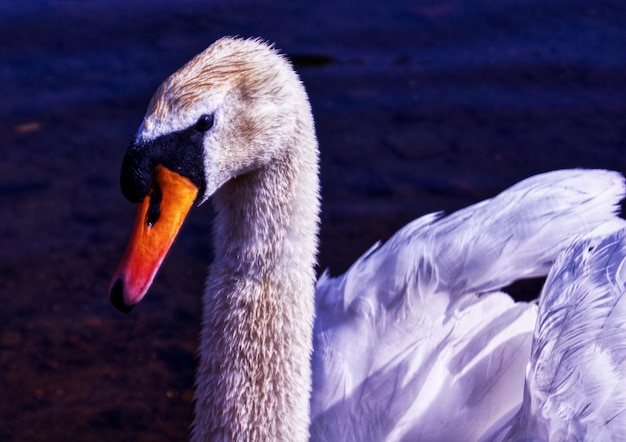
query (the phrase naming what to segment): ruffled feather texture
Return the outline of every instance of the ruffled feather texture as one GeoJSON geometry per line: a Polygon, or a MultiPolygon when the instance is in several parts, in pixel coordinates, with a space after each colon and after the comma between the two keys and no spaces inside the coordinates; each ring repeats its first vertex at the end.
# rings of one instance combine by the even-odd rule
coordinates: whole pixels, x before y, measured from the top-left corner
{"type": "Polygon", "coordinates": [[[548,276],[539,304],[539,318],[534,335],[531,360],[526,381],[524,403],[504,440],[551,441],[607,441],[626,440],[626,230],[622,230],[608,236],[595,247],[588,239],[576,242],[561,255],[548,276]]]}
{"type": "Polygon", "coordinates": [[[576,237],[594,232],[598,235],[614,230],[621,225],[615,215],[618,203],[624,195],[623,178],[617,173],[605,171],[565,170],[538,175],[521,182],[495,197],[442,218],[439,214],[426,215],[405,226],[383,245],[377,244],[368,251],[342,276],[332,279],[325,273],[319,280],[316,291],[316,318],[314,334],[311,440],[367,441],[426,440],[430,441],[475,440],[506,422],[518,411],[522,401],[525,377],[537,314],[535,303],[517,303],[499,289],[517,279],[545,275],[558,255],[576,237]]]}

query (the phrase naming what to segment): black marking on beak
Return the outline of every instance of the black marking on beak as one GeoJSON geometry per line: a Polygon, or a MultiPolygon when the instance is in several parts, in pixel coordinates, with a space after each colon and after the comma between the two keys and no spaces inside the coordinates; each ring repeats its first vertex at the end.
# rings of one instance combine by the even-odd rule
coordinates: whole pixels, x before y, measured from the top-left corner
{"type": "Polygon", "coordinates": [[[131,143],[125,155],[122,165],[120,181],[123,194],[130,201],[136,203],[141,202],[149,193],[153,185],[153,178],[154,168],[159,164],[191,180],[199,188],[198,199],[203,196],[206,187],[204,169],[203,142],[206,132],[200,132],[196,129],[194,125],[186,129],[161,136],[149,141],[135,140],[131,143]]]}
{"type": "Polygon", "coordinates": [[[111,290],[110,296],[110,300],[113,306],[119,311],[125,313],[129,313],[134,307],[134,305],[127,305],[124,301],[123,297],[124,285],[121,279],[118,279],[113,286],[111,290]]]}

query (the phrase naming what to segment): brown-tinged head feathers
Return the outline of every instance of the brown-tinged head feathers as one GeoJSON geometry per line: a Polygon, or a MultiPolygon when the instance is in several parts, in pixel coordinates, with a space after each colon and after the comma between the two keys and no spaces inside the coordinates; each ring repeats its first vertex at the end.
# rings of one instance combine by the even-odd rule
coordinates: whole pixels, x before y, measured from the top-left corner
{"type": "Polygon", "coordinates": [[[253,96],[263,88],[268,86],[268,82],[274,74],[267,70],[267,56],[271,53],[279,59],[286,61],[272,46],[259,39],[243,40],[225,37],[217,41],[204,51],[196,56],[171,76],[157,89],[148,106],[147,115],[157,119],[163,118],[173,112],[183,112],[191,108],[197,103],[202,100],[207,90],[216,88],[232,90],[237,90],[243,94],[253,96]]]}

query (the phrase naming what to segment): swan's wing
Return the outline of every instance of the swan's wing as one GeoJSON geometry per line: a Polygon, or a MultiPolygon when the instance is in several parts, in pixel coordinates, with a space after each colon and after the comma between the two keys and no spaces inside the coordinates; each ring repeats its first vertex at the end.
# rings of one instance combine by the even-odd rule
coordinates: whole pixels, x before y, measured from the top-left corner
{"type": "Polygon", "coordinates": [[[604,171],[569,170],[539,175],[522,182],[493,198],[440,219],[438,214],[428,215],[408,224],[383,245],[375,245],[342,276],[333,279],[324,274],[317,285],[313,357],[312,434],[314,439],[369,440],[397,440],[407,437],[437,440],[437,434],[444,440],[455,435],[464,440],[470,440],[507,413],[513,414],[521,401],[524,375],[529,353],[536,312],[534,305],[513,303],[507,295],[494,291],[519,278],[545,274],[558,254],[575,237],[596,230],[615,230],[617,204],[624,194],[624,183],[620,174],[604,171]]]}
{"type": "Polygon", "coordinates": [[[427,236],[429,252],[436,263],[439,277],[438,286],[455,297],[468,293],[484,292],[502,287],[520,278],[546,275],[558,254],[576,237],[599,227],[603,231],[619,229],[614,215],[619,209],[618,205],[624,195],[624,179],[619,173],[601,170],[561,170],[534,176],[519,183],[491,199],[457,212],[435,224],[427,236]]]}
{"type": "Polygon", "coordinates": [[[626,229],[609,236],[593,249],[588,241],[580,241],[568,248],[561,256],[550,273],[539,303],[539,317],[534,335],[532,357],[527,376],[524,404],[507,438],[515,440],[538,440],[597,441],[626,440],[626,229]]]}
{"type": "Polygon", "coordinates": [[[358,297],[389,304],[397,301],[396,297],[404,293],[400,288],[407,284],[418,284],[416,295],[423,298],[435,290],[456,299],[464,294],[485,292],[503,287],[520,278],[546,275],[557,255],[576,237],[599,228],[597,235],[620,228],[615,214],[625,191],[623,177],[617,172],[601,170],[561,170],[533,176],[515,185],[493,198],[468,207],[440,219],[441,213],[423,216],[403,227],[383,245],[376,244],[355,262],[345,274],[337,278],[321,277],[317,286],[316,303],[326,305],[343,304],[345,311],[358,297]]]}

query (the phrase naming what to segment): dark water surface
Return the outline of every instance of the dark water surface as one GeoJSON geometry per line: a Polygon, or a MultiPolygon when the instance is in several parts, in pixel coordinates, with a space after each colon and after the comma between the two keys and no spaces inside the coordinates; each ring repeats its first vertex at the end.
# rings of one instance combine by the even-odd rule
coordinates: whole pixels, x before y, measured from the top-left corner
{"type": "Polygon", "coordinates": [[[209,204],[193,211],[146,300],[128,316],[117,313],[108,303],[108,281],[124,249],[134,215],[134,207],[122,198],[118,182],[121,158],[142,117],[152,92],[166,76],[222,35],[263,36],[292,57],[311,96],[321,146],[323,199],[320,266],[338,274],[377,239],[385,239],[411,218],[436,210],[452,210],[492,195],[526,176],[555,168],[574,167],[626,169],[626,4],[622,1],[555,0],[431,1],[320,1],[297,4],[282,1],[47,1],[0,2],[0,119],[2,159],[0,169],[0,441],[61,440],[167,441],[185,439],[192,414],[191,399],[202,285],[211,250],[209,204]]]}

